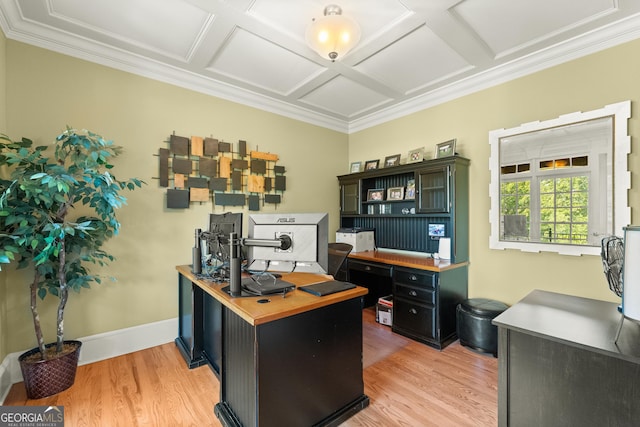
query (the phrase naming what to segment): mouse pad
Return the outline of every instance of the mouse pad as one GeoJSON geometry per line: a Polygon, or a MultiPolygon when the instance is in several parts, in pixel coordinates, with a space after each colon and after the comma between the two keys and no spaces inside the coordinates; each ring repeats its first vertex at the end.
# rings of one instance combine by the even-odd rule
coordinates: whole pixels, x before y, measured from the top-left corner
{"type": "Polygon", "coordinates": [[[333,280],[331,281],[327,281],[305,286],[298,287],[298,289],[312,294],[318,296],[322,296],[355,288],[357,285],[347,282],[333,280]]]}

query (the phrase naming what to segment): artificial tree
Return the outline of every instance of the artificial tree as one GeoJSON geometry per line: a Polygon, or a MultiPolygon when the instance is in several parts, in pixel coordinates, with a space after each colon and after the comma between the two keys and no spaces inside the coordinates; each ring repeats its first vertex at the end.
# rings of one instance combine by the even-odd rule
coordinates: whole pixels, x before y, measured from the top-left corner
{"type": "Polygon", "coordinates": [[[70,290],[77,291],[90,287],[92,282],[102,283],[102,276],[89,272],[89,264],[105,265],[115,258],[102,249],[104,243],[119,232],[120,224],[116,218],[116,210],[126,204],[126,198],[120,194],[123,190],[134,190],[144,183],[135,177],[121,182],[112,174],[112,159],[121,154],[122,148],[94,133],[68,128],[59,135],[52,146],[36,146],[27,138],[15,142],[5,135],[0,135],[0,265],[16,261],[19,269],[32,266],[34,273],[30,288],[31,308],[40,357],[44,360],[60,354],[64,348],[64,313],[70,290]],[[44,299],[48,294],[59,298],[56,316],[56,345],[45,345],[37,304],[38,298],[44,299]]]}

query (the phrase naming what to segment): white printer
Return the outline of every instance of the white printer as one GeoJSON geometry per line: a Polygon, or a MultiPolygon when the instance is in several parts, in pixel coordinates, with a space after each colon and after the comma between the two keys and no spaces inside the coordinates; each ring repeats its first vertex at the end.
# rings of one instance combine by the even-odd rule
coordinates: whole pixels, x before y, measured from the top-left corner
{"type": "Polygon", "coordinates": [[[352,252],[356,252],[371,251],[375,249],[375,238],[373,229],[359,228],[340,228],[336,233],[336,243],[347,243],[353,246],[352,252]]]}

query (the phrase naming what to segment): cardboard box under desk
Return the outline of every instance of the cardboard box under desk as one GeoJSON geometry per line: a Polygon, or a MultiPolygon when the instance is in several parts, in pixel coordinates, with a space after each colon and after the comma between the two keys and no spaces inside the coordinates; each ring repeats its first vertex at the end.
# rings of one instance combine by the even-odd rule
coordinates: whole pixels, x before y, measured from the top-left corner
{"type": "Polygon", "coordinates": [[[392,326],[392,318],[393,302],[392,295],[387,296],[379,298],[376,307],[376,320],[377,322],[385,325],[392,326]]]}

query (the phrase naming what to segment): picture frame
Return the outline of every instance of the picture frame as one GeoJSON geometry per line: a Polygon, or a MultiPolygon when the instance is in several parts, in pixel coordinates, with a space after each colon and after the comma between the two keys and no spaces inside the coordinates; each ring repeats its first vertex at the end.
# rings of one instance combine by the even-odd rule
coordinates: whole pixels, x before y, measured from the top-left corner
{"type": "Polygon", "coordinates": [[[411,179],[407,181],[407,185],[405,195],[405,199],[407,200],[411,200],[415,199],[415,193],[416,195],[415,188],[415,179],[411,179]]]}
{"type": "Polygon", "coordinates": [[[456,139],[452,139],[438,144],[436,146],[435,158],[440,158],[449,157],[455,155],[456,139]]]}
{"type": "Polygon", "coordinates": [[[420,162],[424,160],[424,147],[423,147],[412,150],[408,152],[408,158],[407,162],[410,163],[420,162]]]}
{"type": "Polygon", "coordinates": [[[362,162],[352,162],[350,166],[350,173],[354,173],[361,172],[362,162]]]}
{"type": "Polygon", "coordinates": [[[403,187],[392,187],[387,189],[387,200],[403,200],[404,198],[404,192],[405,188],[403,187]]]}
{"type": "Polygon", "coordinates": [[[365,162],[365,168],[364,166],[365,171],[368,170],[373,170],[378,169],[379,163],[379,159],[375,159],[377,160],[370,160],[365,162]]]}
{"type": "Polygon", "coordinates": [[[390,167],[397,166],[401,163],[400,162],[401,155],[399,154],[389,156],[385,157],[384,166],[385,168],[390,167]]]}
{"type": "Polygon", "coordinates": [[[431,237],[437,237],[435,238],[444,237],[445,235],[445,224],[434,224],[430,223],[428,226],[428,236],[431,237]]]}
{"type": "Polygon", "coordinates": [[[367,193],[367,201],[383,201],[384,199],[384,189],[380,188],[376,189],[369,189],[367,193]]]}

